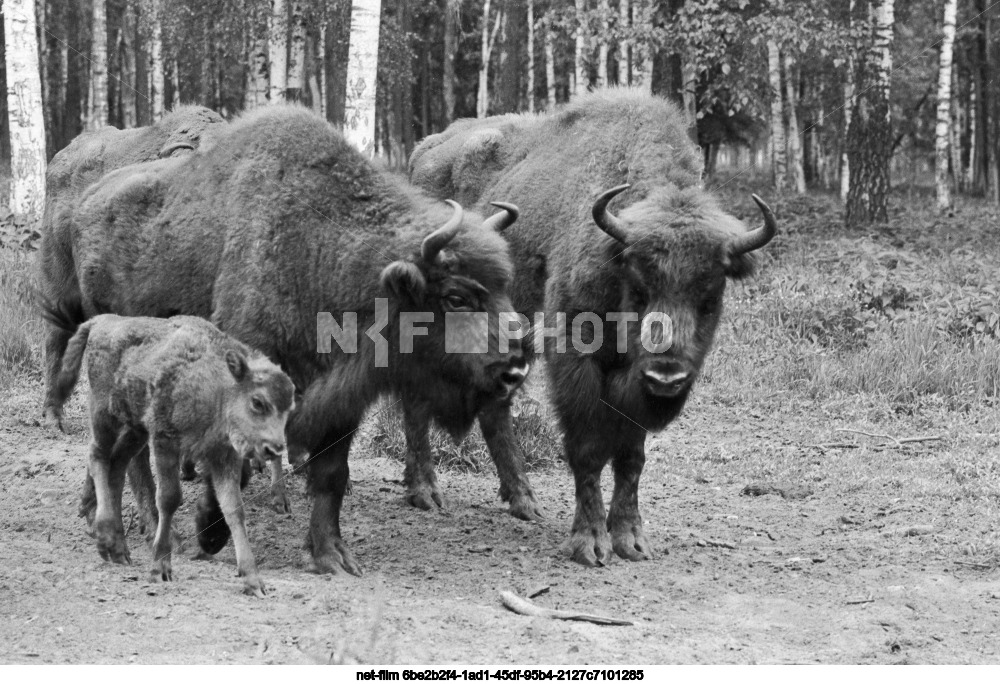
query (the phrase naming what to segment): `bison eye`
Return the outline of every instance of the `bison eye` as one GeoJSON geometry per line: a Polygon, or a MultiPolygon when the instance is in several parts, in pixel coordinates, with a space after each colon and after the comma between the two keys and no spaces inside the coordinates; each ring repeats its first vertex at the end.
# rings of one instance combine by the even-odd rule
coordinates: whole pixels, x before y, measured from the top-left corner
{"type": "Polygon", "coordinates": [[[267,406],[264,401],[257,397],[253,397],[251,401],[252,408],[255,413],[263,414],[267,412],[267,406]]]}
{"type": "Polygon", "coordinates": [[[637,308],[644,308],[647,303],[646,293],[637,287],[632,287],[631,292],[631,299],[637,308]]]}
{"type": "Polygon", "coordinates": [[[452,293],[445,296],[444,299],[444,305],[446,309],[454,311],[469,310],[472,308],[470,301],[465,297],[459,294],[452,293]]]}

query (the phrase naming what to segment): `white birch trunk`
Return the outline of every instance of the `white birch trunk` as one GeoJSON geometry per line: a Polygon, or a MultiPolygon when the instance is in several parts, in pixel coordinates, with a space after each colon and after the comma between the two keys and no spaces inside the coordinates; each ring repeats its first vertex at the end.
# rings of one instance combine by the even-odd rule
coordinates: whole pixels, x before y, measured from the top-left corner
{"type": "MultiPolygon", "coordinates": [[[[618,81],[619,85],[629,85],[632,80],[632,71],[629,38],[623,37],[619,44],[618,81]]],[[[627,36],[631,26],[631,5],[630,0],[620,0],[619,9],[619,23],[623,36],[627,36]]]]}
{"type": "Polygon", "coordinates": [[[89,89],[90,97],[87,130],[97,130],[107,125],[108,117],[107,64],[107,21],[105,0],[94,0],[92,15],[92,45],[90,65],[90,85],[89,89]]]}
{"type": "Polygon", "coordinates": [[[318,70],[320,103],[319,108],[320,115],[325,119],[327,118],[327,63],[326,59],[327,43],[327,25],[325,20],[321,23],[319,35],[319,44],[317,47],[317,58],[319,66],[318,70]]]}
{"type": "Polygon", "coordinates": [[[269,86],[270,104],[279,104],[285,101],[287,86],[287,28],[285,0],[272,0],[272,6],[268,26],[268,54],[270,81],[269,86]]]}
{"type": "Polygon", "coordinates": [[[136,20],[134,7],[126,5],[119,30],[120,72],[119,90],[121,103],[122,117],[122,124],[124,128],[133,128],[137,125],[136,84],[136,20]]]}
{"type": "Polygon", "coordinates": [[[597,87],[603,87],[607,86],[609,81],[608,74],[609,40],[608,36],[610,29],[608,18],[610,13],[610,8],[608,0],[601,0],[600,4],[600,8],[602,16],[602,34],[599,43],[598,60],[597,87]]]}
{"type": "Polygon", "coordinates": [[[534,0],[527,0],[527,27],[528,31],[527,40],[527,103],[528,111],[532,113],[535,111],[535,78],[534,20],[534,0]]]}
{"type": "Polygon", "coordinates": [[[784,56],[786,98],[788,111],[787,122],[788,126],[786,139],[788,147],[788,162],[791,166],[792,174],[793,188],[797,194],[805,194],[806,189],[801,139],[799,133],[797,115],[797,104],[796,81],[794,69],[794,59],[787,51],[784,56]]]}
{"type": "Polygon", "coordinates": [[[305,80],[304,76],[306,45],[306,27],[303,7],[301,2],[292,2],[292,36],[290,54],[288,65],[287,89],[294,99],[301,100],[305,80]]]}
{"type": "Polygon", "coordinates": [[[577,25],[575,33],[574,74],[572,93],[574,96],[585,92],[587,88],[585,52],[586,52],[586,37],[584,31],[583,18],[586,8],[586,0],[575,0],[577,25]]]}
{"type": "Polygon", "coordinates": [[[150,17],[151,29],[149,61],[149,74],[151,118],[154,123],[160,120],[164,113],[164,69],[162,45],[162,25],[160,19],[160,0],[150,0],[150,17]]]}
{"type": "MultiPolygon", "coordinates": [[[[647,93],[652,94],[653,58],[653,47],[647,43],[642,45],[635,45],[633,55],[636,62],[635,73],[635,79],[640,87],[647,93]]],[[[648,32],[652,19],[652,0],[634,0],[633,22],[648,32]]]]}
{"type": "Polygon", "coordinates": [[[545,58],[547,97],[547,107],[550,112],[555,108],[556,104],[555,50],[554,45],[554,36],[551,24],[551,18],[546,15],[545,24],[545,35],[544,40],[545,58]]]}
{"type": "Polygon", "coordinates": [[[348,53],[347,86],[345,101],[345,117],[344,134],[346,139],[369,158],[375,154],[376,94],[381,8],[381,0],[352,0],[351,25],[348,53]]]}
{"type": "Polygon", "coordinates": [[[957,0],[946,0],[944,7],[943,28],[938,79],[936,137],[936,154],[935,171],[937,206],[940,211],[950,210],[952,204],[951,185],[949,178],[949,150],[951,122],[951,93],[953,50],[956,28],[957,0]]]}
{"type": "Polygon", "coordinates": [[[976,128],[977,124],[977,99],[976,78],[970,79],[970,95],[968,112],[969,122],[969,141],[970,139],[968,165],[966,169],[966,182],[968,187],[973,187],[975,181],[976,157],[976,136],[977,132],[976,128]]]}
{"type": "Polygon", "coordinates": [[[45,192],[46,145],[34,0],[4,0],[3,5],[8,116],[11,152],[11,183],[10,210],[30,221],[41,217],[45,192]]]}
{"type": "Polygon", "coordinates": [[[770,117],[772,160],[772,167],[775,185],[779,191],[785,189],[787,182],[786,149],[781,81],[781,63],[780,54],[777,44],[772,40],[767,40],[768,56],[768,69],[770,89],[770,117]]]}
{"type": "MultiPolygon", "coordinates": [[[[850,170],[847,147],[846,143],[850,127],[855,95],[855,66],[853,50],[848,50],[845,78],[843,87],[844,107],[844,128],[841,138],[842,144],[841,161],[840,194],[841,200],[846,203],[850,184],[850,170]]],[[[849,0],[849,28],[854,16],[855,0],[849,0]]]]}
{"type": "Polygon", "coordinates": [[[489,64],[492,51],[501,23],[502,11],[497,13],[492,31],[489,27],[491,0],[485,0],[484,4],[482,25],[481,62],[478,85],[477,102],[477,118],[484,118],[488,115],[489,103],[489,64]]]}
{"type": "Polygon", "coordinates": [[[172,60],[171,76],[172,94],[172,109],[177,109],[181,103],[181,99],[179,77],[179,63],[175,56],[172,60]]]}

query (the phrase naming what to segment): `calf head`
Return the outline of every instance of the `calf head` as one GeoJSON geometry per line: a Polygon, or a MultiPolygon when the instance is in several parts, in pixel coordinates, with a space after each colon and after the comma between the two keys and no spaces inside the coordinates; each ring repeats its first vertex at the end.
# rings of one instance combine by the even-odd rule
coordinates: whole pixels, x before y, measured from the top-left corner
{"type": "Polygon", "coordinates": [[[528,367],[519,339],[513,339],[499,323],[500,316],[512,310],[508,290],[513,270],[505,241],[497,234],[516,221],[519,212],[513,204],[495,203],[502,211],[483,221],[465,215],[457,203],[449,201],[454,213],[446,223],[423,238],[417,258],[393,262],[382,271],[381,282],[393,300],[391,361],[395,388],[411,401],[421,404],[444,427],[456,435],[466,431],[481,408],[490,402],[508,402],[527,375],[528,367]]]}
{"type": "Polygon", "coordinates": [[[225,359],[229,371],[236,382],[225,393],[225,425],[230,442],[238,454],[248,459],[261,460],[280,459],[286,450],[285,427],[289,414],[294,406],[294,387],[289,377],[263,355],[257,354],[247,357],[235,350],[228,350],[225,359]]]}
{"type": "Polygon", "coordinates": [[[591,210],[597,226],[614,239],[609,257],[618,270],[620,312],[636,312],[640,321],[629,325],[626,361],[630,371],[624,387],[619,388],[625,402],[649,429],[660,429],[679,412],[711,346],[720,317],[727,278],[739,279],[751,274],[755,265],[753,251],[766,245],[776,233],[775,215],[757,195],[752,196],[764,215],[764,226],[748,232],[742,222],[724,213],[699,189],[661,188],[616,216],[606,208],[610,200],[630,186],[622,185],[601,194],[591,210]]]}

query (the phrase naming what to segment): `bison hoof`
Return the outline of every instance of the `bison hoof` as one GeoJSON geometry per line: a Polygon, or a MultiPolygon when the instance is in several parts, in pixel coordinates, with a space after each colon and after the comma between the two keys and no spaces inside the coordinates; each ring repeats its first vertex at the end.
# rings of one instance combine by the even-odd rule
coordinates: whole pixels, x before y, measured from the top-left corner
{"type": "Polygon", "coordinates": [[[621,558],[631,561],[653,560],[653,554],[649,543],[641,529],[637,530],[630,529],[620,532],[612,531],[612,544],[614,552],[621,558]]]}
{"type": "Polygon", "coordinates": [[[324,553],[313,555],[310,570],[319,574],[339,574],[343,571],[359,577],[363,575],[363,571],[354,559],[353,555],[341,540],[334,543],[334,548],[324,553]]]}
{"type": "Polygon", "coordinates": [[[98,523],[96,527],[96,534],[98,551],[102,559],[124,565],[131,565],[131,560],[129,550],[122,530],[115,528],[111,525],[98,523]]]}
{"type": "Polygon", "coordinates": [[[196,529],[198,529],[198,544],[205,553],[212,555],[216,554],[224,548],[230,537],[230,530],[220,512],[207,509],[203,510],[199,507],[196,517],[196,529]]]}
{"type": "Polygon", "coordinates": [[[287,496],[283,493],[279,494],[275,494],[272,499],[272,505],[274,510],[278,513],[291,514],[291,506],[287,496]]]}
{"type": "Polygon", "coordinates": [[[45,408],[42,421],[44,426],[49,429],[56,430],[65,433],[65,430],[62,421],[62,415],[61,410],[56,409],[55,407],[50,406],[45,408]]]}
{"type": "Polygon", "coordinates": [[[570,538],[562,547],[562,551],[574,561],[588,567],[602,567],[608,564],[612,550],[611,541],[607,533],[601,529],[595,532],[577,532],[572,534],[570,538]]]}
{"type": "Polygon", "coordinates": [[[535,499],[533,493],[529,491],[525,494],[511,497],[509,511],[511,515],[517,518],[528,521],[542,521],[544,517],[542,509],[535,499]]]}
{"type": "Polygon", "coordinates": [[[165,559],[162,560],[150,570],[150,579],[152,582],[161,581],[165,582],[172,581],[172,566],[170,560],[165,559]]]}
{"type": "Polygon", "coordinates": [[[406,502],[411,506],[424,510],[430,510],[435,507],[444,508],[445,506],[444,500],[440,492],[435,488],[425,487],[409,491],[405,497],[406,502]]]}

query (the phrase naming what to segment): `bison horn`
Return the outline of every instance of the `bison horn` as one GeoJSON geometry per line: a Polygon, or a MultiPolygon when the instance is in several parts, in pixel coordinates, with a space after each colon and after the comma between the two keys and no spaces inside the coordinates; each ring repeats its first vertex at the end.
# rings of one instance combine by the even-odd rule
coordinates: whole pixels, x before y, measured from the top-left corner
{"type": "Polygon", "coordinates": [[[731,248],[734,254],[743,254],[760,248],[770,242],[777,232],[777,223],[771,208],[758,196],[753,193],[752,198],[762,212],[764,219],[764,225],[760,228],[749,232],[734,239],[731,248]]]}
{"type": "Polygon", "coordinates": [[[516,222],[519,216],[519,210],[517,206],[513,204],[501,202],[490,202],[491,205],[500,209],[504,210],[493,215],[486,219],[483,224],[484,228],[498,232],[502,232],[516,222]]]}
{"type": "Polygon", "coordinates": [[[445,200],[454,210],[452,216],[444,225],[427,236],[422,243],[421,252],[423,260],[428,263],[434,263],[438,254],[458,233],[462,222],[463,212],[461,205],[452,200],[445,200]]]}
{"type": "Polygon", "coordinates": [[[193,151],[195,149],[194,145],[189,142],[181,141],[178,141],[166,144],[159,152],[159,158],[165,158],[169,157],[175,152],[179,150],[189,150],[193,151]]]}
{"type": "Polygon", "coordinates": [[[610,236],[625,245],[629,245],[627,231],[623,222],[607,210],[607,205],[614,197],[630,187],[630,184],[624,184],[606,191],[596,200],[592,208],[592,215],[598,227],[610,236]]]}

